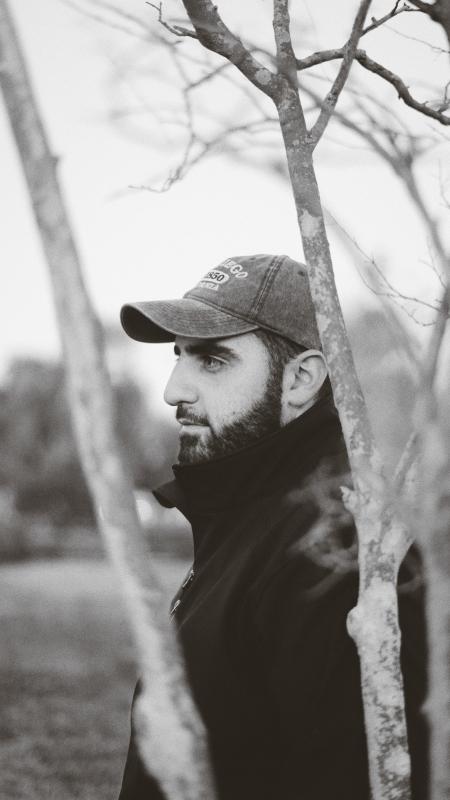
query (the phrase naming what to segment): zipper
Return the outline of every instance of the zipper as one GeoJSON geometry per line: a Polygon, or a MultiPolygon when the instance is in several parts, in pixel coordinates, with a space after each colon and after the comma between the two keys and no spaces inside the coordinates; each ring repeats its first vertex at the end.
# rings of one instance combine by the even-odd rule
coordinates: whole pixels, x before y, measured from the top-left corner
{"type": "Polygon", "coordinates": [[[194,567],[192,566],[188,572],[182,583],[180,588],[175,598],[173,605],[170,611],[170,617],[173,617],[176,611],[181,604],[183,596],[193,581],[195,576],[194,567]]]}

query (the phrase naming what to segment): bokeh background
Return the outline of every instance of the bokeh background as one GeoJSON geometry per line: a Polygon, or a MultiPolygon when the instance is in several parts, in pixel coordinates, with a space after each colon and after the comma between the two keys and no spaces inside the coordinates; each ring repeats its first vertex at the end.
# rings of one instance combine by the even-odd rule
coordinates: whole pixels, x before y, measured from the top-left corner
{"type": "MultiPolygon", "coordinates": [[[[278,135],[270,126],[259,136],[220,137],[222,132],[245,119],[254,100],[238,84],[206,82],[192,109],[203,138],[218,141],[180,180],[172,180],[186,153],[186,72],[191,83],[217,64],[191,49],[195,61],[178,72],[171,50],[158,39],[171,37],[159,27],[154,8],[134,0],[120,16],[104,0],[15,0],[11,6],[52,148],[60,161],[60,175],[91,298],[105,329],[108,361],[115,389],[118,432],[133,469],[138,506],[169,600],[192,556],[189,532],[179,515],[156,508],[150,488],[170,478],[177,437],[172,410],[165,407],[161,395],[173,362],[172,346],[141,345],[128,341],[117,324],[121,305],[129,300],[177,297],[222,259],[238,254],[284,252],[301,260],[301,246],[278,135]]],[[[0,255],[1,261],[0,336],[0,796],[16,800],[35,798],[109,800],[117,796],[128,740],[128,715],[136,668],[118,580],[106,561],[76,450],[65,397],[63,368],[46,267],[5,111],[0,104],[0,255]]],[[[427,232],[401,181],[362,139],[334,125],[317,152],[316,163],[323,201],[329,215],[329,231],[340,297],[378,440],[391,467],[411,431],[416,358],[427,342],[439,285],[427,232]],[[377,278],[377,269],[387,276],[393,291],[377,278]]],[[[376,123],[392,130],[406,149],[419,141],[415,172],[422,195],[437,220],[447,213],[444,200],[448,177],[448,141],[438,126],[399,105],[393,90],[374,76],[356,75],[354,91],[377,101],[376,123]]],[[[385,25],[366,43],[370,54],[401,74],[420,98],[436,102],[444,83],[446,41],[438,28],[418,14],[385,25]]],[[[301,1],[296,9],[295,34],[299,55],[343,44],[358,3],[343,0],[338,15],[329,0],[301,1]]],[[[270,2],[229,0],[218,7],[242,37],[270,48],[270,2]]],[[[324,87],[336,68],[325,64],[316,73],[316,88],[324,87]]],[[[168,18],[182,19],[182,4],[174,0],[164,6],[168,18]]],[[[380,16],[391,8],[387,2],[374,2],[373,15],[380,16]]]]}

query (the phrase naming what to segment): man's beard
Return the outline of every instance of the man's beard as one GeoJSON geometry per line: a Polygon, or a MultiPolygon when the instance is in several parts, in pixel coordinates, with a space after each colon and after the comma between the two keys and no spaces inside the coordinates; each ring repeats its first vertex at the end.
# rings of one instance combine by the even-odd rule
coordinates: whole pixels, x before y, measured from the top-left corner
{"type": "Polygon", "coordinates": [[[207,418],[191,413],[187,404],[179,404],[176,415],[177,419],[184,418],[199,425],[205,425],[209,428],[206,440],[194,433],[183,432],[180,441],[178,460],[179,464],[194,464],[229,455],[250,445],[256,441],[279,430],[281,426],[281,382],[280,375],[272,373],[269,377],[263,397],[238,419],[227,425],[217,432],[212,429],[207,418]]]}

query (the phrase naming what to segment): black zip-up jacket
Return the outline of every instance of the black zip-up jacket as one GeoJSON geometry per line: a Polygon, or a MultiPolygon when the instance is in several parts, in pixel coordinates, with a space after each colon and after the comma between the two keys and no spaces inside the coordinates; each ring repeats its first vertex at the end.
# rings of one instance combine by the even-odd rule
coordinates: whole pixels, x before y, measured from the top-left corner
{"type": "MultiPolygon", "coordinates": [[[[154,493],[164,506],[177,506],[191,522],[194,539],[194,566],[173,604],[173,614],[184,651],[191,688],[208,732],[211,755],[220,800],[369,800],[368,768],[357,651],[346,630],[346,616],[357,600],[358,581],[356,569],[344,569],[355,534],[337,491],[348,468],[338,417],[330,400],[323,400],[280,431],[235,454],[202,464],[174,467],[175,481],[154,493]]],[[[425,651],[422,597],[406,585],[399,593],[403,669],[410,745],[412,755],[414,800],[426,799],[426,732],[420,709],[425,693],[425,651]]],[[[133,732],[119,800],[162,800],[164,795],[142,766],[133,732]]],[[[402,582],[409,582],[408,566],[403,566],[402,582]]]]}

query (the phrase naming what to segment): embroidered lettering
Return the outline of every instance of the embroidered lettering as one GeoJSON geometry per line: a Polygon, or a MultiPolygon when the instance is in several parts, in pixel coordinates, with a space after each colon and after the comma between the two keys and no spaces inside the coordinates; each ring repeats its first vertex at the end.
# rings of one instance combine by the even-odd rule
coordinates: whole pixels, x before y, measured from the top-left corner
{"type": "Polygon", "coordinates": [[[231,259],[226,261],[222,264],[223,267],[229,270],[231,274],[238,278],[244,278],[248,276],[248,272],[244,270],[240,264],[231,259]]]}
{"type": "Polygon", "coordinates": [[[203,279],[204,281],[208,281],[220,285],[226,283],[229,279],[231,277],[224,272],[220,270],[212,270],[205,275],[203,279]]]}

